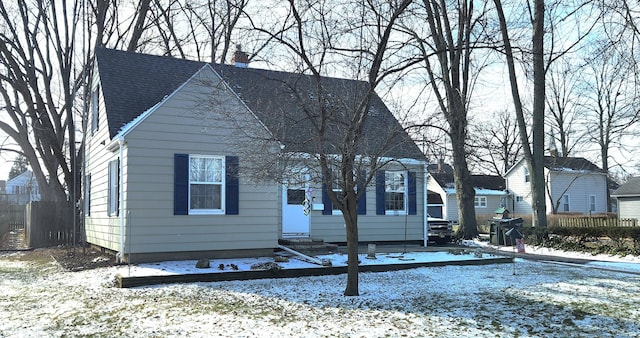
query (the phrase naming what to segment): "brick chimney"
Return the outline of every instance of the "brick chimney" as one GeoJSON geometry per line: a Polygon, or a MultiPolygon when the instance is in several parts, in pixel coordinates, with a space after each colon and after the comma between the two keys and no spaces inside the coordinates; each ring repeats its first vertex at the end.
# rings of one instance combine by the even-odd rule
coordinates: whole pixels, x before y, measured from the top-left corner
{"type": "Polygon", "coordinates": [[[249,54],[243,51],[242,50],[241,45],[237,44],[239,45],[236,45],[236,51],[235,51],[232,59],[232,63],[234,63],[236,67],[241,68],[248,68],[249,60],[249,54]]]}

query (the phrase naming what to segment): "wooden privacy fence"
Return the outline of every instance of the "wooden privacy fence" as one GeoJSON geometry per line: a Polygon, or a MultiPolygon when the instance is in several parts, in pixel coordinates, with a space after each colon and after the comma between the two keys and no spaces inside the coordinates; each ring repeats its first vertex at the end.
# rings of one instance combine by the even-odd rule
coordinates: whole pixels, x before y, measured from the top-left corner
{"type": "Polygon", "coordinates": [[[586,216],[584,217],[564,217],[558,219],[558,226],[565,227],[613,227],[617,226],[630,227],[638,226],[638,219],[622,219],[607,217],[590,217],[586,216]]]}
{"type": "Polygon", "coordinates": [[[7,205],[8,219],[8,231],[15,231],[24,229],[25,223],[25,205],[7,205]]]}
{"type": "Polygon", "coordinates": [[[26,205],[25,214],[25,238],[27,242],[27,246],[31,248],[39,248],[64,244],[68,245],[72,243],[73,237],[73,205],[69,202],[51,202],[40,201],[36,202],[31,202],[26,205]]]}

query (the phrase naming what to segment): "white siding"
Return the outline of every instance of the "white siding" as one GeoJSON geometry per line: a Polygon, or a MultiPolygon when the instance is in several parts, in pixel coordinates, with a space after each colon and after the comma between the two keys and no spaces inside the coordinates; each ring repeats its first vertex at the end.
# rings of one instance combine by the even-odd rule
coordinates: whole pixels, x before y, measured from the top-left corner
{"type": "MultiPolygon", "coordinates": [[[[546,189],[546,201],[547,213],[553,213],[553,207],[558,206],[558,211],[562,212],[562,203],[556,204],[565,194],[569,195],[570,203],[570,212],[576,212],[588,214],[590,210],[590,206],[589,195],[596,195],[596,213],[606,212],[607,208],[606,189],[606,175],[598,173],[585,173],[574,171],[550,171],[545,168],[546,189]]],[[[507,189],[513,194],[513,206],[507,206],[515,215],[532,214],[532,197],[530,183],[525,181],[525,161],[519,161],[514,168],[509,171],[505,177],[507,185],[507,189]],[[518,202],[518,196],[522,197],[522,201],[518,202]]]]}
{"type": "MultiPolygon", "coordinates": [[[[487,207],[483,208],[476,207],[475,210],[476,216],[486,217],[487,219],[491,218],[495,216],[495,211],[502,206],[500,204],[502,196],[498,195],[481,195],[477,194],[476,196],[485,196],[487,199],[487,207]]],[[[512,210],[508,208],[506,209],[512,210]]]]}
{"type": "Polygon", "coordinates": [[[589,214],[590,210],[590,195],[596,195],[596,209],[593,213],[599,213],[606,212],[606,175],[595,173],[582,173],[569,171],[565,172],[559,171],[552,171],[549,176],[549,189],[550,193],[547,198],[547,210],[549,214],[553,211],[552,206],[558,206],[558,212],[563,212],[562,201],[562,195],[569,195],[569,212],[589,214]]]}
{"type": "MultiPolygon", "coordinates": [[[[107,214],[108,169],[108,162],[119,157],[119,152],[111,152],[105,148],[111,142],[105,115],[105,107],[102,93],[100,92],[99,110],[100,114],[98,129],[95,133],[91,133],[90,129],[87,136],[86,161],[85,173],[91,176],[90,199],[90,213],[85,219],[85,229],[88,242],[111,250],[118,251],[121,249],[120,244],[120,226],[119,217],[114,216],[110,218],[107,214]]],[[[94,77],[94,86],[97,86],[98,76],[94,77]]],[[[125,171],[126,173],[126,161],[122,162],[125,171]]],[[[93,121],[88,121],[90,127],[93,121]]],[[[126,155],[126,148],[124,152],[126,155]]]]}
{"type": "Polygon", "coordinates": [[[532,213],[532,199],[530,183],[525,181],[525,175],[526,161],[519,161],[507,174],[505,177],[508,191],[513,194],[513,205],[506,206],[512,213],[512,215],[527,215],[532,213]],[[518,197],[520,197],[521,201],[518,201],[518,197]]]}
{"type": "Polygon", "coordinates": [[[629,219],[636,218],[640,223],[640,197],[617,197],[618,201],[618,215],[620,219],[629,219]]]}

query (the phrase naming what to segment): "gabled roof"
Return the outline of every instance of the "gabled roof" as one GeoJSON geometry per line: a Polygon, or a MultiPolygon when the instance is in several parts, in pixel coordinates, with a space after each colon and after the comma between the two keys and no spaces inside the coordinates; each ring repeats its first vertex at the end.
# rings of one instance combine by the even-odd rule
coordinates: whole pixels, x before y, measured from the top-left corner
{"type": "MultiPolygon", "coordinates": [[[[544,156],[544,167],[552,171],[577,171],[584,172],[605,173],[603,170],[591,162],[581,157],[564,157],[544,156]]],[[[506,177],[518,166],[526,160],[522,158],[508,169],[503,176],[506,177]]]]}
{"type": "MultiPolygon", "coordinates": [[[[240,68],[230,65],[210,64],[213,68],[246,105],[285,147],[287,151],[314,153],[318,142],[314,138],[313,121],[319,117],[314,78],[309,75],[248,68],[240,68]]],[[[100,48],[96,52],[111,138],[115,136],[122,127],[175,91],[207,63],[100,48]]],[[[424,156],[379,97],[373,94],[370,113],[365,124],[363,145],[359,153],[398,158],[410,158],[423,160],[424,156]]],[[[360,81],[323,77],[321,82],[326,97],[333,98],[329,105],[335,109],[330,114],[332,124],[327,130],[327,139],[339,140],[345,131],[338,126],[345,121],[346,115],[341,113],[358,103],[354,100],[367,89],[367,83],[360,81]]],[[[338,153],[339,149],[327,148],[328,153],[338,153]]],[[[340,142],[334,142],[333,148],[339,146],[340,142]]]]}
{"type": "Polygon", "coordinates": [[[600,168],[591,162],[581,157],[562,157],[544,156],[544,166],[550,170],[559,171],[569,170],[574,171],[604,172],[600,168]]]}
{"type": "Polygon", "coordinates": [[[6,186],[21,186],[29,184],[37,184],[37,182],[31,170],[27,170],[11,179],[6,182],[6,186]]]}
{"type": "Polygon", "coordinates": [[[611,196],[620,197],[631,197],[640,196],[640,176],[638,177],[634,177],[630,178],[627,182],[623,184],[611,194],[611,196]]]}
{"type": "Polygon", "coordinates": [[[159,102],[166,96],[172,93],[202,67],[205,63],[172,58],[148,55],[103,48],[97,48],[96,57],[99,73],[103,98],[108,116],[109,135],[112,139],[123,126],[159,102]]]}
{"type": "MultiPolygon", "coordinates": [[[[471,175],[471,180],[474,188],[479,189],[497,190],[501,191],[506,188],[505,181],[503,177],[495,175],[471,175]]],[[[431,175],[442,188],[454,188],[454,174],[432,173],[429,175],[431,175]]]]}

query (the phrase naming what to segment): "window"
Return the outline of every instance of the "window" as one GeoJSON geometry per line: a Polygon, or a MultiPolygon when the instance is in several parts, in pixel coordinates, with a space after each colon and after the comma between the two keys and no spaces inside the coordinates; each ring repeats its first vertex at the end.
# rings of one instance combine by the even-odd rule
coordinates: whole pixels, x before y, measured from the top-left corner
{"type": "Polygon", "coordinates": [[[417,190],[416,173],[412,171],[387,171],[381,170],[376,172],[375,178],[376,182],[376,215],[393,215],[400,214],[417,215],[417,190]]]}
{"type": "Polygon", "coordinates": [[[108,162],[108,192],[107,207],[109,216],[117,216],[119,209],[119,160],[118,159],[108,162]]]}
{"type": "Polygon", "coordinates": [[[525,199],[521,196],[516,196],[516,202],[523,202],[524,200],[525,199]]]}
{"type": "Polygon", "coordinates": [[[486,208],[487,206],[487,197],[485,196],[475,196],[475,200],[474,203],[476,208],[486,208]]]}
{"type": "Polygon", "coordinates": [[[225,156],[174,154],[174,215],[205,214],[216,214],[239,215],[239,158],[235,156],[225,156]]]}
{"type": "Polygon", "coordinates": [[[406,212],[406,199],[405,195],[406,179],[406,173],[403,171],[399,172],[393,171],[385,172],[385,209],[386,213],[391,213],[406,212]]]}
{"type": "Polygon", "coordinates": [[[224,158],[216,156],[206,156],[192,155],[189,159],[189,207],[190,213],[215,213],[223,211],[224,199],[224,158]]]}
{"type": "Polygon", "coordinates": [[[594,195],[590,195],[589,198],[590,207],[589,210],[591,212],[595,212],[596,210],[596,196],[594,195]]]}
{"type": "Polygon", "coordinates": [[[569,199],[569,195],[564,195],[562,196],[561,205],[562,211],[566,212],[570,211],[569,199]]]}
{"type": "Polygon", "coordinates": [[[500,198],[500,207],[505,208],[507,208],[508,202],[508,201],[507,197],[504,196],[500,198]]]}
{"type": "Polygon", "coordinates": [[[99,126],[99,87],[97,87],[92,91],[91,98],[91,103],[92,115],[91,122],[91,130],[92,134],[98,130],[99,126]]]}
{"type": "Polygon", "coordinates": [[[90,211],[91,201],[90,202],[91,194],[90,192],[91,188],[91,174],[89,174],[85,176],[84,203],[84,210],[85,216],[89,216],[90,215],[90,211]]]}
{"type": "Polygon", "coordinates": [[[530,182],[530,173],[528,169],[528,167],[527,169],[525,166],[524,171],[525,182],[530,182]]]}

